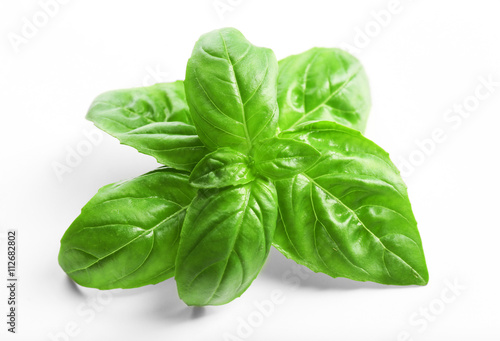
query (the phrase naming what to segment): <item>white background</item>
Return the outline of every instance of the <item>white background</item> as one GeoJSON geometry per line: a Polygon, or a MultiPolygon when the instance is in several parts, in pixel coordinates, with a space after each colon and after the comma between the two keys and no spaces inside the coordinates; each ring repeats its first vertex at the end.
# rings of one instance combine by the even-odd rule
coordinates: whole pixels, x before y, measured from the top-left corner
{"type": "MultiPolygon", "coordinates": [[[[498,1],[400,1],[395,11],[389,1],[310,1],[221,0],[232,9],[219,15],[212,0],[194,1],[141,0],[65,1],[46,21],[39,1],[2,1],[0,5],[0,170],[1,286],[5,288],[5,230],[11,227],[19,231],[19,333],[7,340],[225,340],[381,340],[427,340],[500,340],[499,248],[500,226],[498,218],[500,185],[498,179],[500,108],[500,22],[498,1]],[[104,91],[184,78],[185,64],[198,37],[209,30],[226,26],[235,26],[254,44],[272,48],[279,59],[315,46],[335,47],[351,45],[369,74],[374,102],[366,135],[387,150],[404,171],[427,258],[431,282],[425,287],[394,287],[337,279],[303,270],[302,278],[290,274],[295,264],[274,250],[261,274],[242,297],[225,306],[192,309],[178,299],[173,278],[159,285],[125,291],[115,290],[100,298],[99,291],[75,287],[58,266],[57,257],[61,235],[101,185],[139,175],[156,167],[156,161],[106,135],[70,172],[58,178],[53,169],[54,162],[64,164],[71,150],[87,139],[84,133],[97,131],[83,116],[94,97],[104,91]],[[274,289],[282,293],[283,299],[264,318],[255,305],[269,300],[274,289]],[[20,34],[27,21],[38,25],[37,31],[16,47],[9,40],[20,34]],[[431,138],[437,128],[447,137],[431,144],[427,141],[427,154],[423,154],[417,142],[431,138]],[[497,84],[477,98],[474,91],[483,91],[481,80],[490,78],[497,84]],[[467,117],[459,119],[456,105],[468,107],[467,117]],[[374,13],[386,13],[393,11],[380,25],[374,13]],[[282,276],[299,283],[291,287],[282,276]],[[67,329],[75,329],[76,336],[68,337],[67,329]],[[455,293],[446,288],[456,281],[455,293]],[[255,327],[243,328],[248,322],[255,327]]],[[[0,291],[0,339],[5,340],[6,290],[0,291]]]]}

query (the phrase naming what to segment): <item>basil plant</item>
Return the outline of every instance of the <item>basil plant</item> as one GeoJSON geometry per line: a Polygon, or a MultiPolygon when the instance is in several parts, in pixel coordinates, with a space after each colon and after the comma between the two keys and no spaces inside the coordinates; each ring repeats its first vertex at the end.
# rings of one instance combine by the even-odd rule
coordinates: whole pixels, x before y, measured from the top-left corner
{"type": "Polygon", "coordinates": [[[164,166],[138,177],[105,186],[87,203],[62,238],[59,260],[62,269],[79,285],[100,289],[131,288],[154,284],[175,276],[179,297],[187,304],[197,306],[225,304],[240,296],[256,277],[263,266],[272,245],[287,257],[313,270],[330,276],[395,285],[425,285],[429,280],[421,241],[404,182],[385,151],[362,135],[370,107],[369,87],[364,69],[353,56],[339,49],[317,48],[277,61],[271,49],[254,46],[235,28],[223,28],[203,35],[196,44],[188,62],[185,80],[132,89],[107,92],[97,97],[90,107],[87,118],[101,129],[142,153],[152,156],[164,166]]]}

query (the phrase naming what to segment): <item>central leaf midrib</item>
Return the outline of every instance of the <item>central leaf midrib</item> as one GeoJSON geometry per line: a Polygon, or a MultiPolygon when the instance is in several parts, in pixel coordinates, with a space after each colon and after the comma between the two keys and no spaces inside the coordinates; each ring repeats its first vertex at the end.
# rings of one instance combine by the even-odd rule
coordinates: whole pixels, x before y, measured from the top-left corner
{"type": "MultiPolygon", "coordinates": [[[[160,226],[171,219],[175,217],[187,209],[190,205],[182,207],[183,208],[167,217],[151,228],[146,230],[123,245],[104,256],[99,258],[92,263],[82,268],[73,270],[66,273],[69,274],[74,273],[80,271],[86,270],[99,262],[113,255],[119,251],[123,249],[132,243],[136,240],[151,232],[153,232],[160,226]]],[[[73,249],[71,248],[64,251],[67,252],[73,249]]]]}
{"type": "MultiPolygon", "coordinates": [[[[225,274],[232,252],[234,249],[240,233],[242,225],[246,215],[252,190],[252,184],[250,184],[248,190],[248,192],[246,196],[244,204],[243,203],[242,208],[244,207],[243,213],[240,220],[237,225],[237,231],[236,231],[234,240],[232,242],[231,250],[232,250],[228,255],[228,256],[225,262],[224,269],[221,274],[220,280],[211,296],[205,303],[211,302],[213,298],[217,292],[221,284],[225,274]]],[[[242,267],[243,269],[243,263],[242,265],[241,263],[242,267]]],[[[243,278],[242,281],[244,280],[243,278]]]]}
{"type": "Polygon", "coordinates": [[[251,148],[251,141],[248,129],[247,124],[245,109],[243,103],[243,98],[242,98],[240,89],[237,77],[231,60],[229,54],[225,40],[221,33],[219,32],[220,37],[222,41],[226,55],[228,64],[229,64],[229,68],[232,74],[233,79],[235,83],[238,94],[242,114],[244,130],[246,139],[247,149],[250,150],[251,148]]]}
{"type": "MultiPolygon", "coordinates": [[[[336,245],[338,247],[338,251],[351,265],[360,270],[369,276],[370,276],[370,274],[367,270],[360,266],[356,264],[348,258],[346,254],[342,249],[340,243],[337,243],[331,234],[326,227],[320,220],[316,212],[315,206],[312,194],[312,185],[310,188],[310,192],[309,196],[311,201],[311,206],[316,220],[314,229],[316,229],[316,222],[319,222],[326,233],[332,240],[336,245]]],[[[329,268],[328,267],[323,258],[320,254],[318,249],[316,249],[316,252],[318,256],[323,263],[326,267],[327,270],[329,268]]],[[[316,238],[314,238],[315,244],[316,246],[316,238]]]]}
{"type": "MultiPolygon", "coordinates": [[[[405,265],[410,268],[412,272],[413,272],[417,275],[420,280],[425,281],[420,274],[411,266],[398,255],[392,251],[388,249],[385,245],[372,231],[368,229],[364,223],[353,210],[346,205],[339,199],[334,195],[319,184],[312,178],[305,173],[300,173],[305,177],[313,184],[330,196],[339,203],[347,210],[352,214],[365,230],[372,235],[375,240],[382,246],[385,251],[391,253],[396,257],[405,265]]],[[[388,271],[387,265],[386,268],[388,271]]],[[[389,274],[390,276],[390,271],[389,274]]]]}
{"type": "Polygon", "coordinates": [[[305,114],[287,129],[291,129],[295,127],[302,122],[307,119],[307,117],[329,102],[332,98],[336,97],[342,90],[346,88],[355,76],[361,71],[361,67],[360,67],[337,89],[329,95],[328,95],[326,99],[321,102],[321,103],[311,110],[303,113],[305,114]]]}

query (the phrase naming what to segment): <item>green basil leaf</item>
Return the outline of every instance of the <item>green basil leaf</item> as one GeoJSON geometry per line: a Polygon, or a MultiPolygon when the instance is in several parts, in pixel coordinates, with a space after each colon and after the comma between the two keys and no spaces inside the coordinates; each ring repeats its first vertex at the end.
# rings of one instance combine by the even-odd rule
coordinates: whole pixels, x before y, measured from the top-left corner
{"type": "Polygon", "coordinates": [[[281,219],[278,223],[274,241],[275,246],[286,256],[318,272],[323,272],[333,277],[345,277],[360,281],[371,281],[385,284],[406,285],[425,285],[429,280],[421,241],[404,182],[386,152],[356,131],[332,122],[318,122],[298,127],[297,131],[284,133],[284,137],[308,142],[323,154],[318,163],[306,172],[289,179],[276,182],[281,219]]]}
{"type": "Polygon", "coordinates": [[[255,175],[249,166],[249,161],[247,156],[227,147],[217,149],[215,152],[207,154],[196,166],[193,170],[190,176],[190,182],[192,186],[200,188],[216,188],[225,187],[231,185],[245,184],[255,179],[255,175]]]}
{"type": "Polygon", "coordinates": [[[155,157],[159,163],[181,170],[191,170],[196,164],[208,151],[198,137],[187,105],[182,80],[172,83],[162,83],[147,87],[112,91],[102,94],[95,99],[90,108],[86,118],[92,121],[99,128],[119,139],[121,143],[131,146],[140,152],[155,157]]]}
{"type": "Polygon", "coordinates": [[[249,152],[254,142],[273,136],[276,131],[278,112],[276,89],[278,66],[274,53],[270,49],[257,47],[251,44],[238,30],[231,28],[223,28],[203,35],[196,44],[187,65],[185,88],[188,102],[200,139],[211,149],[216,149],[220,147],[230,147],[245,154],[249,152]]]}
{"type": "Polygon", "coordinates": [[[313,48],[300,54],[287,57],[279,62],[278,93],[278,102],[280,110],[279,121],[279,126],[282,131],[292,128],[301,123],[324,120],[336,122],[363,132],[365,128],[371,104],[369,86],[366,74],[362,66],[356,58],[343,50],[332,48],[313,48]]]}
{"type": "Polygon", "coordinates": [[[240,296],[257,276],[268,255],[274,232],[277,217],[276,194],[273,184],[259,179],[248,184],[220,189],[201,190],[190,206],[182,229],[175,274],[180,298],[188,305],[219,305],[227,303],[240,296]]]}
{"type": "Polygon", "coordinates": [[[197,191],[189,185],[187,173],[161,168],[135,178],[102,187],[83,209],[81,213],[71,225],[62,238],[59,256],[59,262],[62,268],[74,281],[83,286],[101,289],[132,288],[160,282],[173,276],[180,231],[187,209],[197,191]]]}
{"type": "Polygon", "coordinates": [[[278,138],[272,138],[261,141],[252,152],[253,154],[256,170],[261,174],[275,180],[293,177],[311,167],[320,158],[320,153],[313,147],[306,143],[290,139],[278,138]]]}

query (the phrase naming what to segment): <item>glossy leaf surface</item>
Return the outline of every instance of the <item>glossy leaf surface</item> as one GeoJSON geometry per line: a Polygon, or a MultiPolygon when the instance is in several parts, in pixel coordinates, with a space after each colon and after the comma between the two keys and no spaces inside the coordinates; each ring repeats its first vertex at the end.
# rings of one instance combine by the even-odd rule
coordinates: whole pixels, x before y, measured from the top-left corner
{"type": "Polygon", "coordinates": [[[208,151],[198,137],[187,105],[182,80],[172,83],[162,83],[147,87],[112,91],[102,94],[95,99],[90,108],[86,118],[92,121],[99,128],[119,139],[121,143],[131,146],[140,152],[155,157],[161,163],[177,169],[186,170],[191,170],[196,164],[208,151]]]}
{"type": "Polygon", "coordinates": [[[201,188],[218,188],[232,185],[245,184],[255,179],[254,173],[249,166],[249,161],[247,156],[231,149],[227,147],[220,148],[214,152],[207,154],[197,165],[193,170],[190,176],[190,182],[194,187],[201,188]]]}
{"type": "Polygon", "coordinates": [[[429,279],[420,237],[408,197],[406,187],[387,153],[356,131],[331,122],[318,122],[305,125],[296,131],[283,134],[287,138],[292,138],[309,143],[322,153],[321,159],[308,171],[293,178],[276,182],[281,217],[274,239],[275,246],[285,255],[317,272],[323,272],[334,277],[345,277],[360,281],[371,281],[385,284],[406,285],[414,284],[425,285],[429,279]]]}
{"type": "Polygon", "coordinates": [[[180,232],[187,208],[197,192],[188,184],[188,174],[170,169],[160,169],[129,180],[120,182],[102,187],[83,209],[81,213],[68,229],[62,239],[59,260],[61,267],[74,281],[83,286],[101,289],[132,288],[160,282],[173,276],[180,232]]]}
{"type": "Polygon", "coordinates": [[[290,139],[278,138],[272,138],[261,141],[253,151],[255,166],[256,170],[261,174],[274,180],[288,178],[292,177],[310,168],[320,157],[320,153],[313,147],[306,143],[290,139]]]}
{"type": "Polygon", "coordinates": [[[270,49],[253,46],[237,29],[223,28],[203,35],[197,42],[187,65],[185,85],[187,99],[196,128],[201,139],[210,149],[214,150],[220,147],[230,147],[243,153],[248,153],[254,142],[273,136],[276,131],[278,116],[278,109],[276,97],[276,86],[278,66],[274,53],[270,49]]]}
{"type": "Polygon", "coordinates": [[[272,183],[259,179],[250,183],[236,187],[228,187],[221,189],[200,190],[189,209],[182,230],[175,275],[180,298],[189,305],[218,305],[228,303],[242,294],[258,274],[268,255],[276,224],[277,213],[275,188],[272,183]]]}
{"type": "Polygon", "coordinates": [[[332,48],[314,48],[300,54],[287,57],[279,62],[278,93],[278,101],[280,110],[279,121],[279,126],[282,131],[295,127],[299,124],[314,121],[333,121],[363,132],[365,128],[371,103],[368,79],[362,66],[356,58],[343,50],[332,48]]]}

